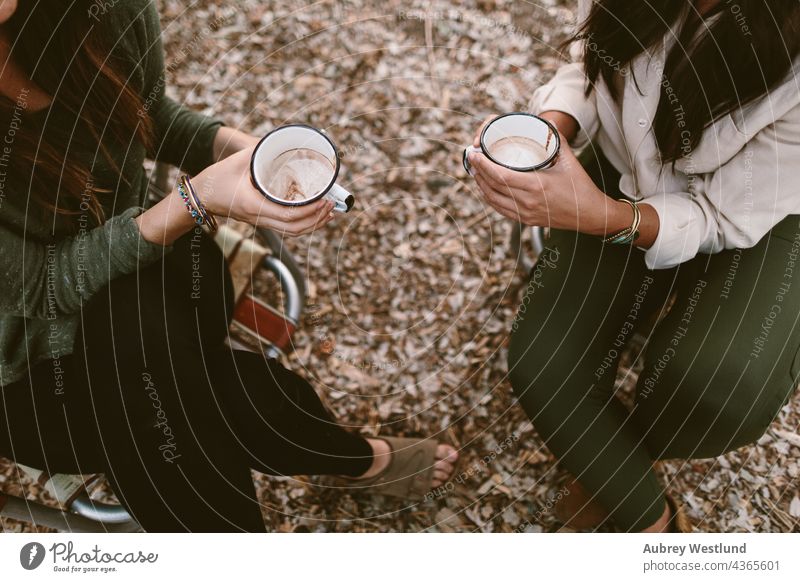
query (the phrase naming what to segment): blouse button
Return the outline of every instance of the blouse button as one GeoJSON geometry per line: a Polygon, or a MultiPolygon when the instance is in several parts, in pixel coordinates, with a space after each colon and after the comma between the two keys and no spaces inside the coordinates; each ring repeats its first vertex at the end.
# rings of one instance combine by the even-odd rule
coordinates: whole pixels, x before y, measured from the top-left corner
{"type": "Polygon", "coordinates": [[[639,127],[644,128],[648,125],[648,121],[646,119],[642,118],[638,120],[638,123],[639,127]]]}

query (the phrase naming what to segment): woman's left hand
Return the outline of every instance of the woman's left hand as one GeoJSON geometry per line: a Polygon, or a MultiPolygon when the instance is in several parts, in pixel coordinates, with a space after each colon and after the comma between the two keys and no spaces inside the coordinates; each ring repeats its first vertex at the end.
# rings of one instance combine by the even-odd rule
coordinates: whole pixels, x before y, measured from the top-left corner
{"type": "Polygon", "coordinates": [[[610,198],[597,187],[574,155],[566,140],[562,138],[561,149],[555,165],[545,170],[530,172],[519,172],[507,169],[494,163],[479,152],[472,153],[470,159],[477,183],[487,203],[503,216],[530,226],[541,226],[600,235],[608,234],[610,225],[630,223],[632,212],[629,206],[610,198]]]}

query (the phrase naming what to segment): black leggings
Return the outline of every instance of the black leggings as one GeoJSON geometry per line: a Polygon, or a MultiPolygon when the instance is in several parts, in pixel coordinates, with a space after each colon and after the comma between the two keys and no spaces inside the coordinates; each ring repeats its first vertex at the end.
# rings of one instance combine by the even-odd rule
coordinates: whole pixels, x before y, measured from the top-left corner
{"type": "Polygon", "coordinates": [[[367,441],[337,425],[307,382],[261,354],[230,350],[225,345],[232,305],[232,288],[225,260],[214,242],[196,230],[180,239],[164,260],[115,281],[95,295],[83,311],[82,324],[71,355],[33,366],[27,379],[2,388],[0,403],[0,454],[51,473],[104,473],[123,504],[147,532],[192,532],[265,531],[250,469],[273,475],[338,474],[356,476],[368,470],[373,456],[367,441]]]}

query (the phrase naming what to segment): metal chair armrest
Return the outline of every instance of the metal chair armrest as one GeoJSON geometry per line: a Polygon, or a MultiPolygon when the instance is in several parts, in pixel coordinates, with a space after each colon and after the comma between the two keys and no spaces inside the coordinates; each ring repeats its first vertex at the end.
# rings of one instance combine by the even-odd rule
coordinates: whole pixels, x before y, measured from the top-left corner
{"type": "Polygon", "coordinates": [[[123,506],[102,503],[91,499],[85,492],[74,499],[69,509],[75,513],[88,519],[105,524],[122,524],[134,521],[133,519],[123,506]]]}

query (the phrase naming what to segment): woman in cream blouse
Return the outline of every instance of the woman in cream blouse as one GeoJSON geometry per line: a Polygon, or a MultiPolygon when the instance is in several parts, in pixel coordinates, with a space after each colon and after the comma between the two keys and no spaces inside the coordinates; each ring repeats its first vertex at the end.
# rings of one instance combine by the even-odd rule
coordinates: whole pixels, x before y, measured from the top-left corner
{"type": "Polygon", "coordinates": [[[800,5],[795,1],[665,0],[637,3],[621,0],[580,1],[581,26],[572,42],[574,61],[534,94],[531,110],[554,123],[565,138],[557,165],[541,173],[517,173],[492,164],[485,156],[472,154],[478,184],[488,203],[501,214],[529,225],[549,226],[553,231],[544,258],[536,267],[513,327],[508,367],[513,388],[545,443],[574,478],[558,512],[562,520],[577,528],[592,527],[609,518],[626,531],[686,530],[689,526],[677,503],[665,493],[653,467],[656,459],[713,457],[758,440],[794,390],[800,370],[800,175],[800,5]],[[645,332],[648,341],[632,407],[625,407],[613,394],[619,359],[627,341],[637,329],[645,332]],[[579,161],[571,149],[584,148],[579,161]]]}

